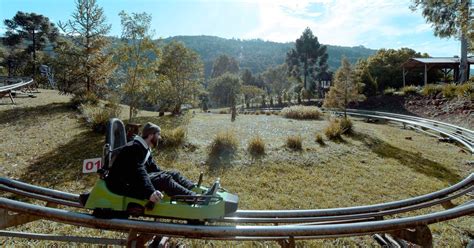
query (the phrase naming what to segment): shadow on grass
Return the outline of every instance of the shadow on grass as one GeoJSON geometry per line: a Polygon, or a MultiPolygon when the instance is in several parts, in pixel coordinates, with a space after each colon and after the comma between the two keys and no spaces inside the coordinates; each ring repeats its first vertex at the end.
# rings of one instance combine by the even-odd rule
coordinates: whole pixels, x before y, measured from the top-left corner
{"type": "Polygon", "coordinates": [[[55,150],[49,152],[43,155],[27,168],[26,173],[20,177],[20,180],[27,182],[34,182],[41,185],[49,187],[59,184],[72,181],[79,181],[85,179],[93,179],[90,177],[86,177],[87,174],[82,174],[82,165],[84,159],[99,157],[102,155],[102,148],[104,144],[104,136],[90,131],[85,131],[72,138],[70,142],[59,147],[55,150]]]}
{"type": "Polygon", "coordinates": [[[234,156],[230,155],[225,155],[221,156],[215,155],[209,155],[206,163],[208,164],[209,168],[209,172],[214,173],[215,173],[221,170],[231,167],[232,165],[231,163],[234,156]]]}
{"type": "Polygon", "coordinates": [[[386,158],[392,158],[398,160],[401,164],[430,177],[434,177],[440,180],[453,184],[457,183],[462,179],[459,175],[447,168],[443,165],[434,161],[422,157],[421,153],[404,150],[393,146],[381,140],[359,133],[353,133],[350,137],[355,140],[361,141],[375,153],[381,157],[386,158]]]}
{"type": "Polygon", "coordinates": [[[16,108],[2,111],[0,113],[0,124],[12,123],[11,124],[21,121],[24,122],[28,122],[36,120],[37,116],[47,115],[51,115],[63,113],[71,113],[71,108],[69,103],[52,103],[50,104],[33,107],[16,108]]]}

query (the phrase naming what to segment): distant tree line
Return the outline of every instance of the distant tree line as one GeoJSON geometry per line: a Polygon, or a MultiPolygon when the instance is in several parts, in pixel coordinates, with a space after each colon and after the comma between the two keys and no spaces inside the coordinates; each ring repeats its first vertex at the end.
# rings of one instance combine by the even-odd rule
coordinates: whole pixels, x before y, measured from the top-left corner
{"type": "MultiPolygon", "coordinates": [[[[402,63],[413,57],[430,57],[407,48],[371,50],[363,47],[348,48],[322,45],[310,29],[306,28],[294,43],[279,43],[256,40],[245,41],[233,39],[229,40],[210,36],[181,36],[157,41],[153,37],[154,32],[151,28],[151,14],[120,12],[122,32],[120,39],[108,37],[111,26],[107,21],[103,10],[95,0],[76,0],[76,8],[70,20],[53,25],[47,17],[33,13],[18,12],[13,18],[4,21],[7,31],[0,48],[0,62],[2,73],[13,75],[32,75],[39,82],[45,79],[35,73],[39,64],[46,64],[52,67],[60,91],[66,94],[73,94],[81,98],[96,97],[110,99],[117,95],[120,101],[130,106],[129,118],[133,119],[139,109],[145,107],[160,111],[168,111],[179,114],[183,105],[189,104],[206,110],[210,107],[230,107],[234,113],[238,105],[249,107],[283,106],[308,102],[315,98],[326,99],[329,105],[340,107],[361,99],[360,95],[371,96],[382,94],[386,88],[402,88],[402,63]],[[323,75],[331,75],[336,68],[331,89],[327,95],[319,82],[323,75]],[[340,65],[333,65],[336,60],[340,65]]],[[[409,74],[406,80],[409,84],[419,85],[423,79],[422,71],[414,71],[409,74]]],[[[439,81],[442,75],[433,71],[429,75],[429,82],[439,81]]],[[[416,1],[414,5],[426,8],[432,8],[422,1],[416,1]]]]}

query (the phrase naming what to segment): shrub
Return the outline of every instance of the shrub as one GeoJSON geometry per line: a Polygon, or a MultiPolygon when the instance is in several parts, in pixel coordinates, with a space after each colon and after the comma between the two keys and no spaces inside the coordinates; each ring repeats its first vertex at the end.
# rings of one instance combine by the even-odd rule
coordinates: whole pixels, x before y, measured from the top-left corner
{"type": "Polygon", "coordinates": [[[265,113],[267,116],[271,115],[271,113],[272,112],[268,111],[265,113]]]}
{"type": "Polygon", "coordinates": [[[348,134],[352,133],[353,129],[353,125],[351,120],[348,118],[344,118],[342,119],[339,120],[340,127],[341,125],[342,134],[348,134]]]}
{"type": "Polygon", "coordinates": [[[286,143],[287,147],[291,149],[296,151],[297,150],[302,150],[302,137],[300,136],[288,136],[287,139],[286,143]]]}
{"type": "Polygon", "coordinates": [[[326,144],[325,143],[321,134],[317,133],[315,137],[316,142],[322,146],[326,144]]]}
{"type": "Polygon", "coordinates": [[[265,154],[265,144],[263,140],[260,136],[257,136],[250,140],[247,150],[253,157],[257,157],[261,156],[265,154]]]}
{"type": "Polygon", "coordinates": [[[397,91],[393,88],[389,87],[390,88],[387,88],[383,91],[384,95],[392,95],[397,91]]]}
{"type": "Polygon", "coordinates": [[[83,116],[86,121],[94,131],[101,133],[105,132],[106,125],[110,118],[119,117],[121,112],[121,107],[117,104],[112,102],[102,105],[80,104],[79,109],[83,116]]]}
{"type": "Polygon", "coordinates": [[[73,107],[77,107],[77,108],[81,106],[81,104],[84,105],[97,106],[99,103],[99,99],[97,95],[92,92],[83,92],[81,93],[76,93],[71,100],[71,103],[73,107]]]}
{"type": "Polygon", "coordinates": [[[327,138],[331,140],[336,140],[341,139],[341,135],[343,134],[343,130],[340,124],[340,123],[339,119],[334,119],[330,121],[329,124],[324,131],[327,138]]]}
{"type": "Polygon", "coordinates": [[[183,144],[186,138],[186,131],[184,127],[178,127],[170,131],[164,130],[161,132],[162,140],[160,143],[160,148],[174,148],[179,146],[183,144]]]}
{"type": "Polygon", "coordinates": [[[432,84],[428,84],[422,88],[421,93],[424,96],[434,96],[441,92],[442,91],[442,87],[440,85],[432,84]]]}
{"type": "Polygon", "coordinates": [[[209,156],[212,157],[216,158],[218,157],[229,158],[234,156],[238,148],[238,141],[235,134],[232,132],[228,131],[226,132],[222,132],[217,134],[212,142],[209,147],[209,156]]]}
{"type": "MultiPolygon", "coordinates": [[[[474,82],[468,82],[457,86],[456,93],[458,97],[466,97],[469,99],[474,100],[474,82]]],[[[472,78],[471,80],[473,80],[472,78]]]]}
{"type": "Polygon", "coordinates": [[[416,86],[412,86],[412,85],[410,86],[406,86],[402,88],[401,89],[402,92],[406,95],[413,95],[418,93],[418,90],[416,86]]]}
{"type": "Polygon", "coordinates": [[[309,106],[304,106],[298,105],[300,106],[293,106],[282,109],[281,114],[282,115],[286,118],[297,119],[318,119],[322,116],[322,112],[317,107],[309,106]]]}
{"type": "Polygon", "coordinates": [[[226,110],[221,110],[220,109],[219,114],[226,114],[229,112],[226,110]]]}
{"type": "Polygon", "coordinates": [[[447,84],[442,87],[442,88],[443,97],[450,99],[456,97],[456,92],[457,88],[456,84],[447,84]]]}

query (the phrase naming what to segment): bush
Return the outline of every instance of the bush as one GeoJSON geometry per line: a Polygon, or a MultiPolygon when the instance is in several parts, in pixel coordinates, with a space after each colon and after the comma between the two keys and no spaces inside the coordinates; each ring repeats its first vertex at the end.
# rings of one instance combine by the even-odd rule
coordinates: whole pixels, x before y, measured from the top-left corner
{"type": "Polygon", "coordinates": [[[386,88],[383,92],[384,95],[392,95],[397,91],[393,88],[389,87],[390,88],[386,88]]]}
{"type": "Polygon", "coordinates": [[[226,110],[221,110],[220,109],[219,114],[228,114],[228,111],[226,110]]]}
{"type": "Polygon", "coordinates": [[[414,95],[418,93],[418,90],[416,86],[412,86],[412,85],[410,86],[406,86],[402,88],[401,89],[402,92],[406,95],[414,95]]]}
{"type": "Polygon", "coordinates": [[[253,157],[257,157],[261,156],[265,154],[265,144],[263,140],[260,136],[257,136],[250,140],[247,150],[253,157]]]}
{"type": "Polygon", "coordinates": [[[324,131],[327,138],[331,140],[336,140],[341,139],[341,135],[343,134],[343,130],[340,124],[340,123],[339,119],[332,119],[329,124],[324,131]]]}
{"type": "Polygon", "coordinates": [[[348,134],[352,133],[353,129],[353,125],[351,120],[348,118],[344,118],[342,119],[339,120],[340,127],[341,125],[342,134],[348,134]]]}
{"type": "Polygon", "coordinates": [[[322,112],[317,107],[309,106],[303,106],[299,105],[297,106],[293,106],[282,109],[281,114],[282,115],[286,118],[297,119],[318,119],[322,116],[322,112]]]}
{"type": "Polygon", "coordinates": [[[325,143],[321,134],[317,133],[315,137],[316,142],[322,146],[326,144],[325,143]]]}
{"type": "Polygon", "coordinates": [[[302,137],[300,136],[288,136],[287,139],[286,143],[287,147],[295,151],[298,150],[302,150],[302,137]]]}
{"type": "Polygon", "coordinates": [[[76,93],[71,100],[71,102],[72,106],[77,108],[83,105],[97,106],[99,103],[99,99],[97,95],[92,92],[84,92],[80,93],[76,93]]]}
{"type": "Polygon", "coordinates": [[[170,131],[164,130],[161,132],[162,140],[160,143],[160,148],[173,148],[178,147],[184,143],[186,138],[186,131],[184,127],[178,127],[170,131]]]}
{"type": "Polygon", "coordinates": [[[210,157],[219,158],[217,157],[229,158],[234,156],[238,148],[238,141],[235,134],[232,132],[228,131],[226,132],[222,132],[217,134],[212,142],[209,147],[209,155],[210,157]]]}
{"type": "Polygon", "coordinates": [[[456,97],[456,92],[457,88],[456,84],[447,84],[442,87],[442,88],[443,97],[450,99],[456,97]]]}
{"type": "Polygon", "coordinates": [[[268,116],[272,115],[271,114],[270,110],[269,112],[268,110],[265,114],[268,116]]]}
{"type": "Polygon", "coordinates": [[[115,103],[111,102],[103,105],[80,104],[79,109],[83,116],[86,121],[94,131],[101,133],[105,133],[107,123],[110,118],[119,117],[121,113],[121,107],[115,103]]]}
{"type": "Polygon", "coordinates": [[[442,91],[442,87],[440,85],[432,84],[428,84],[422,88],[421,93],[424,96],[434,96],[441,92],[442,91]]]}
{"type": "MultiPolygon", "coordinates": [[[[457,86],[456,93],[458,97],[463,98],[461,97],[466,97],[469,99],[474,100],[474,82],[468,82],[457,86]]],[[[470,80],[474,80],[474,79],[472,79],[470,80]]]]}

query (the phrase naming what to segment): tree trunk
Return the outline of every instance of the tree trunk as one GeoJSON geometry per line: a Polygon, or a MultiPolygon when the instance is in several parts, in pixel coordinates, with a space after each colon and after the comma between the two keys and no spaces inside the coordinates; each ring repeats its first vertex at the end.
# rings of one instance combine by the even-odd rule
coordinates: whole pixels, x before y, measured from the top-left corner
{"type": "Polygon", "coordinates": [[[180,110],[181,104],[179,103],[180,104],[176,104],[172,112],[174,116],[175,115],[179,115],[181,112],[180,110]]]}
{"type": "Polygon", "coordinates": [[[469,67],[467,59],[467,50],[468,42],[466,37],[464,33],[463,33],[461,37],[461,51],[460,70],[459,83],[463,83],[467,81],[468,80],[467,76],[469,67]]]}

